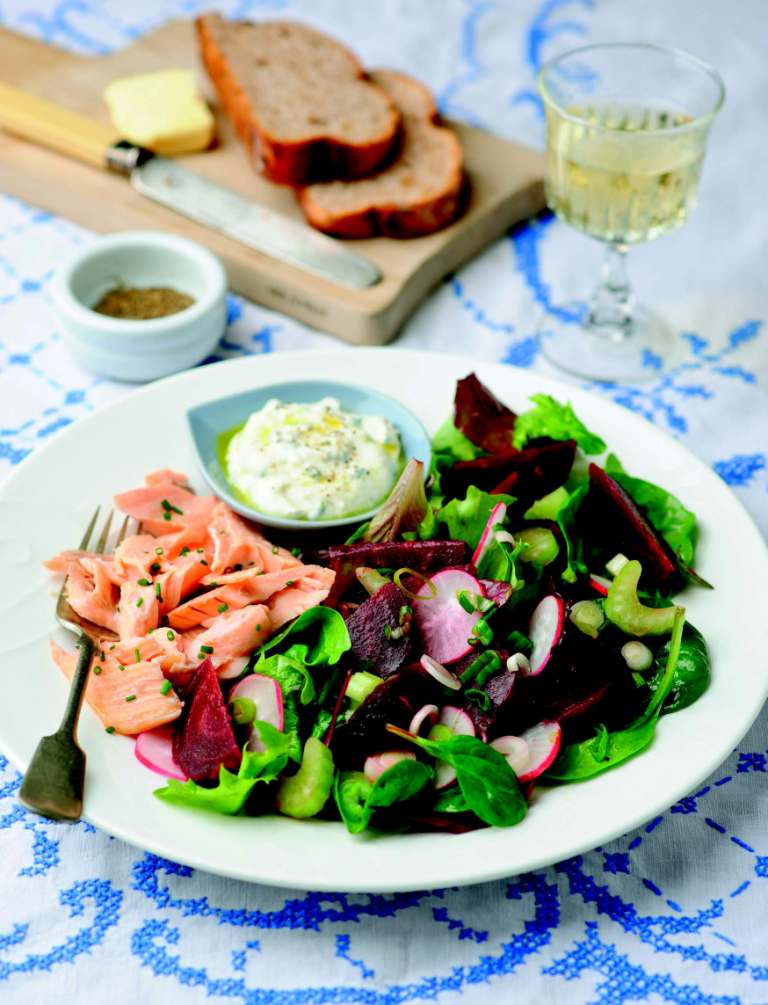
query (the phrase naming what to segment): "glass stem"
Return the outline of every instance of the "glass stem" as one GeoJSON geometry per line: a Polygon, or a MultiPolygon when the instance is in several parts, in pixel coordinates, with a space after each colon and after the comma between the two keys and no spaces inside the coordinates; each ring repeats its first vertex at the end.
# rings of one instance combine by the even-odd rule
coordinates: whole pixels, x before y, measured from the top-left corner
{"type": "Polygon", "coordinates": [[[607,244],[601,271],[600,280],[591,298],[589,315],[585,326],[589,332],[615,342],[623,342],[631,335],[633,322],[634,297],[628,280],[626,268],[626,245],[618,243],[607,244]]]}

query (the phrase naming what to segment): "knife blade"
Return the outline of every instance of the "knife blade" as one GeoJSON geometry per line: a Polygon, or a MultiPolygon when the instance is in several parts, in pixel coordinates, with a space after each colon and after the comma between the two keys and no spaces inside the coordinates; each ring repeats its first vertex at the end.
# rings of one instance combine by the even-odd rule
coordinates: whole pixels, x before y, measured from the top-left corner
{"type": "Polygon", "coordinates": [[[374,263],[335,240],[283,215],[246,199],[227,187],[209,180],[178,163],[116,137],[110,128],[49,101],[0,82],[0,127],[20,137],[97,167],[126,175],[137,192],[190,219],[260,252],[333,282],[353,288],[364,289],[380,281],[381,273],[374,263]]]}

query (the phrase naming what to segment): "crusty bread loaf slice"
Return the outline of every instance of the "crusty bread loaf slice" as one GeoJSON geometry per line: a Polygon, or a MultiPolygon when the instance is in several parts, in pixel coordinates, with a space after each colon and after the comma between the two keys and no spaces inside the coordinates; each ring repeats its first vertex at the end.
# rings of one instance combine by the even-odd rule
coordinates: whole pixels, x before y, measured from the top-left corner
{"type": "Polygon", "coordinates": [[[387,70],[379,70],[369,75],[373,81],[387,91],[399,109],[403,120],[402,149],[393,161],[370,177],[349,181],[334,181],[309,185],[298,193],[300,203],[307,219],[313,226],[332,235],[359,238],[374,236],[409,237],[430,233],[450,223],[461,211],[464,191],[463,156],[460,143],[454,132],[438,124],[438,115],[431,93],[420,83],[407,75],[387,70]]]}
{"type": "Polygon", "coordinates": [[[303,24],[284,21],[242,22],[226,20],[212,12],[196,18],[196,26],[202,58],[224,107],[237,132],[258,165],[271,180],[296,186],[327,178],[351,178],[373,171],[391,151],[398,138],[401,118],[392,100],[380,86],[365,79],[361,67],[352,53],[335,40],[303,24]]]}

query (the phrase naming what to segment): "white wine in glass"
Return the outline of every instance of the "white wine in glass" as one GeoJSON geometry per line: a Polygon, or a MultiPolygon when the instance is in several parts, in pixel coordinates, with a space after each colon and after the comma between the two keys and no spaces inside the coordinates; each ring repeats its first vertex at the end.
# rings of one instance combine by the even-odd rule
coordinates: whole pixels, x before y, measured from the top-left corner
{"type": "Polygon", "coordinates": [[[552,362],[573,373],[604,380],[634,380],[648,376],[648,352],[664,357],[665,330],[661,322],[636,306],[626,277],[624,258],[629,246],[653,239],[681,225],[695,204],[699,178],[710,123],[723,100],[723,85],[715,71],[684,53],[649,45],[609,44],[584,47],[558,58],[540,70],[539,84],[545,103],[547,123],[546,183],[547,202],[560,218],[580,231],[607,244],[601,280],[592,298],[589,313],[580,329],[564,325],[543,333],[542,350],[552,362]]]}

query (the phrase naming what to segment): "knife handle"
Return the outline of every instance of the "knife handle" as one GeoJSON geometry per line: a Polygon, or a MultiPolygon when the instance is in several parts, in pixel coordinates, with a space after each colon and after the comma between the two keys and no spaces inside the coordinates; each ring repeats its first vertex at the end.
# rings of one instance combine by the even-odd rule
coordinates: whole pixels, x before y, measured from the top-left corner
{"type": "Polygon", "coordinates": [[[0,82],[0,127],[23,139],[43,146],[96,167],[107,169],[107,151],[119,139],[112,128],[78,114],[47,100],[0,82]]]}

